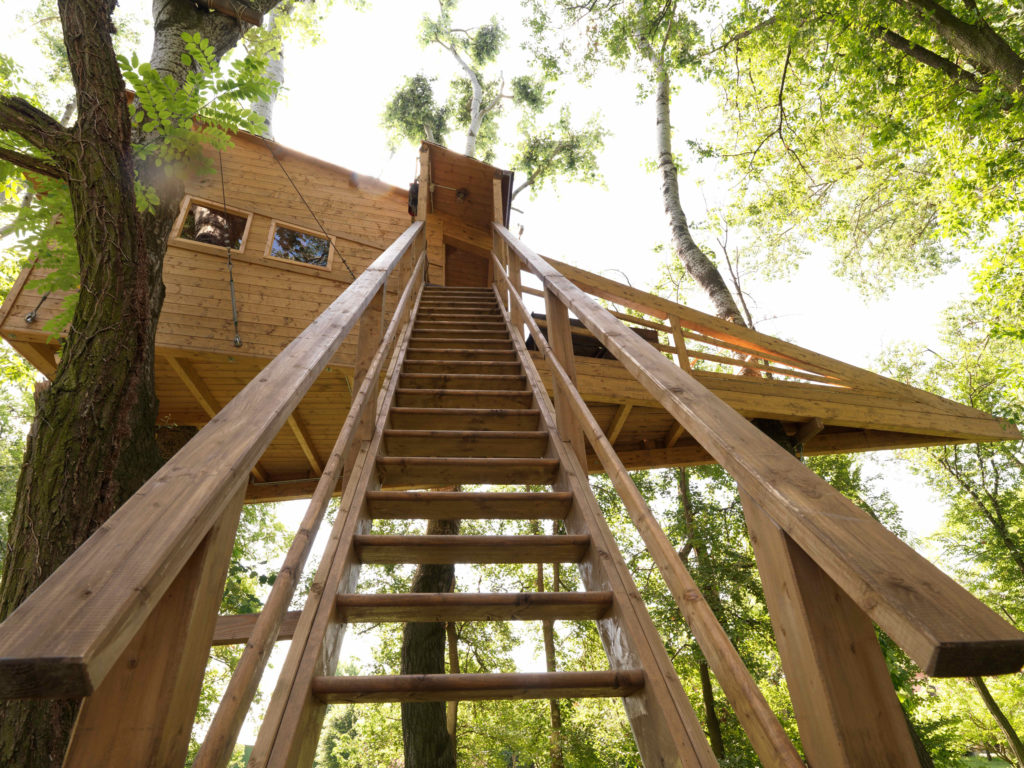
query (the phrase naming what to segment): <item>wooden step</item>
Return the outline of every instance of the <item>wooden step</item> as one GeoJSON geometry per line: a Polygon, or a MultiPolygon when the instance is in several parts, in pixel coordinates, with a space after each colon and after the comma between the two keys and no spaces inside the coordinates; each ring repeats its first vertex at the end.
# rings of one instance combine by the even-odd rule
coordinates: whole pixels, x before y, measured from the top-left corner
{"type": "Polygon", "coordinates": [[[499,390],[523,390],[526,386],[526,377],[522,375],[493,374],[435,373],[415,373],[403,371],[400,381],[400,387],[405,388],[478,390],[488,389],[499,390]]]}
{"type": "Polygon", "coordinates": [[[421,301],[418,316],[419,319],[423,314],[442,313],[479,314],[483,315],[500,316],[497,303],[493,301],[487,302],[465,302],[444,300],[434,301],[421,301]]]}
{"type": "Polygon", "coordinates": [[[644,683],[644,672],[638,668],[614,671],[596,672],[509,673],[359,676],[318,676],[313,679],[312,694],[322,702],[333,703],[426,702],[460,700],[504,700],[611,697],[626,697],[640,690],[644,683]]]}
{"type": "Polygon", "coordinates": [[[414,343],[421,340],[432,341],[453,341],[460,340],[480,342],[511,342],[507,329],[501,328],[491,330],[478,328],[470,329],[444,329],[424,328],[417,324],[414,328],[411,338],[414,343]]]}
{"type": "Polygon", "coordinates": [[[541,519],[561,520],[565,518],[571,508],[572,496],[570,492],[522,492],[380,491],[371,491],[366,494],[368,514],[373,519],[541,519]]]}
{"type": "Polygon", "coordinates": [[[414,488],[435,487],[439,485],[478,484],[548,484],[554,481],[559,467],[559,459],[537,458],[420,457],[396,456],[377,456],[377,466],[382,486],[386,488],[414,488]]]}
{"type": "Polygon", "coordinates": [[[445,564],[468,563],[480,564],[493,563],[560,563],[579,562],[584,556],[589,545],[589,535],[529,535],[489,536],[467,535],[355,535],[353,539],[356,553],[363,564],[445,564]]]}
{"type": "Polygon", "coordinates": [[[475,349],[452,349],[422,348],[418,349],[411,346],[407,349],[406,359],[411,361],[444,359],[459,360],[492,361],[506,361],[519,362],[513,349],[507,351],[499,350],[475,349]]]}
{"type": "Polygon", "coordinates": [[[414,330],[449,331],[475,330],[498,331],[507,332],[507,327],[503,321],[479,321],[457,320],[417,320],[414,326],[414,330]]]}
{"type": "Polygon", "coordinates": [[[496,350],[513,350],[512,340],[507,337],[496,339],[457,336],[447,337],[440,337],[420,335],[414,333],[410,340],[410,349],[414,348],[418,349],[457,350],[462,349],[491,351],[496,350]]]}
{"type": "Polygon", "coordinates": [[[469,320],[477,318],[487,322],[502,320],[502,315],[498,309],[473,309],[458,307],[421,307],[416,316],[417,320],[440,321],[447,321],[469,320]]]}
{"type": "Polygon", "coordinates": [[[421,305],[454,306],[452,305],[467,306],[486,306],[490,307],[497,306],[497,300],[493,294],[487,295],[445,295],[425,294],[421,300],[421,305]]]}
{"type": "Polygon", "coordinates": [[[486,374],[503,375],[519,375],[522,369],[519,361],[460,360],[462,361],[442,360],[407,360],[403,367],[403,373],[444,374],[471,374],[482,375],[486,374]]]}
{"type": "Polygon", "coordinates": [[[533,395],[531,390],[482,390],[398,388],[395,402],[399,407],[474,408],[489,408],[508,409],[518,407],[527,408],[533,404],[533,395]]]}
{"type": "Polygon", "coordinates": [[[455,294],[471,294],[476,295],[480,294],[493,296],[493,289],[489,287],[455,286],[440,286],[428,285],[424,287],[424,293],[438,294],[442,295],[455,294]]]}
{"type": "Polygon", "coordinates": [[[548,433],[542,430],[530,431],[468,430],[409,430],[387,429],[383,432],[385,451],[392,456],[477,457],[541,457],[548,447],[548,433]]]}
{"type": "Polygon", "coordinates": [[[389,414],[391,427],[398,429],[486,430],[504,430],[509,431],[536,430],[540,423],[540,413],[538,409],[530,408],[514,409],[468,408],[404,407],[397,406],[392,408],[389,414]]]}
{"type": "Polygon", "coordinates": [[[340,619],[349,623],[368,622],[418,622],[536,620],[595,620],[601,618],[611,609],[612,592],[542,592],[538,593],[412,593],[390,594],[353,594],[339,595],[336,602],[340,619]]]}

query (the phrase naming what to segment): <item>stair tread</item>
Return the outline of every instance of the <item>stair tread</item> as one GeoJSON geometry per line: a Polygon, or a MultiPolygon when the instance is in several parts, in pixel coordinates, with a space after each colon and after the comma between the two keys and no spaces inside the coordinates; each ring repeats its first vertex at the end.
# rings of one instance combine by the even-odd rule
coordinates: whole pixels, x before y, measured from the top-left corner
{"type": "Polygon", "coordinates": [[[384,444],[387,454],[392,456],[425,457],[542,457],[548,446],[549,438],[546,430],[454,430],[432,429],[384,429],[383,434],[384,444]]]}
{"type": "Polygon", "coordinates": [[[487,492],[427,491],[372,491],[367,493],[368,514],[373,519],[563,519],[571,507],[572,495],[568,492],[487,492]]]}
{"type": "Polygon", "coordinates": [[[627,696],[641,689],[645,683],[642,669],[621,669],[610,671],[507,673],[467,673],[419,675],[341,676],[319,676],[314,678],[312,688],[314,696],[328,703],[362,702],[476,700],[499,699],[611,697],[627,696]]]}
{"type": "Polygon", "coordinates": [[[582,620],[602,618],[611,606],[613,598],[612,592],[525,592],[521,593],[410,593],[388,594],[351,594],[339,595],[336,602],[341,618],[348,622],[469,621],[526,620],[582,620]]]}
{"type": "Polygon", "coordinates": [[[416,563],[421,564],[494,563],[579,562],[585,554],[591,538],[586,535],[511,535],[507,536],[449,535],[381,535],[367,534],[352,536],[357,555],[363,563],[374,564],[416,563]]]}

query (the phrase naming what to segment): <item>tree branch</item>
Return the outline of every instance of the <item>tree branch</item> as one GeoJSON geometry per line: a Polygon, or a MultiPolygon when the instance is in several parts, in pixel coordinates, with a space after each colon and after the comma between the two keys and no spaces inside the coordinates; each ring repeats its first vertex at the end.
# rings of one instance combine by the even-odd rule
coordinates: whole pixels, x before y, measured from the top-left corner
{"type": "Polygon", "coordinates": [[[43,158],[33,156],[0,147],[0,159],[10,162],[27,171],[61,180],[66,180],[66,173],[61,167],[43,158]]]}
{"type": "Polygon", "coordinates": [[[954,62],[928,49],[913,43],[897,33],[880,26],[878,30],[882,38],[888,45],[915,60],[945,74],[952,79],[962,83],[966,89],[972,92],[980,92],[980,85],[976,76],[958,65],[954,62]]]}
{"type": "Polygon", "coordinates": [[[734,34],[700,54],[699,57],[709,56],[762,30],[774,24],[777,20],[777,16],[773,15],[765,19],[753,26],[734,34]]]}
{"type": "Polygon", "coordinates": [[[33,145],[55,156],[59,156],[63,153],[69,131],[56,120],[20,97],[4,96],[0,95],[0,129],[14,132],[33,145]]]}

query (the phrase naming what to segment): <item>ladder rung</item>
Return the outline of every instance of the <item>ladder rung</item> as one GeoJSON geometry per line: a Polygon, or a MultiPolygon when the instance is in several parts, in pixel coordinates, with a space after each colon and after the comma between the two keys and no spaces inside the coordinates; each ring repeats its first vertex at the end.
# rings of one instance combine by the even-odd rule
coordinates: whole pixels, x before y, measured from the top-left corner
{"type": "Polygon", "coordinates": [[[461,349],[446,348],[442,349],[436,348],[414,348],[410,346],[407,351],[407,360],[435,360],[439,358],[455,360],[500,361],[508,361],[519,362],[513,350],[461,349]]]}
{"type": "Polygon", "coordinates": [[[527,563],[579,562],[583,557],[589,544],[589,535],[529,535],[515,536],[439,535],[355,535],[353,539],[357,553],[364,564],[384,564],[527,563]]]}
{"type": "Polygon", "coordinates": [[[403,367],[403,373],[446,374],[477,374],[494,373],[500,375],[517,375],[521,370],[521,364],[517,361],[463,360],[459,361],[445,360],[407,360],[403,367]]]}
{"type": "Polygon", "coordinates": [[[442,429],[457,430],[461,429],[482,430],[536,430],[539,424],[539,410],[530,408],[503,409],[499,408],[448,408],[426,407],[393,407],[389,414],[392,427],[402,429],[442,429]]]}
{"type": "Polygon", "coordinates": [[[612,606],[612,592],[541,592],[537,593],[412,593],[390,594],[354,594],[338,595],[337,602],[339,618],[347,622],[422,622],[530,620],[589,620],[602,618],[612,606]]]}
{"type": "Polygon", "coordinates": [[[400,381],[401,388],[443,389],[450,388],[454,389],[471,390],[489,389],[522,391],[526,386],[526,377],[522,375],[508,374],[487,374],[443,373],[416,373],[403,371],[400,381]]]}
{"type": "Polygon", "coordinates": [[[383,435],[387,453],[398,456],[435,457],[541,457],[548,445],[548,433],[544,431],[452,430],[411,430],[385,429],[383,435]]]}
{"type": "Polygon", "coordinates": [[[511,340],[506,337],[501,339],[489,339],[467,338],[461,335],[450,337],[436,337],[413,334],[409,346],[418,350],[433,349],[446,350],[453,349],[491,351],[501,351],[513,349],[511,340]]]}
{"type": "Polygon", "coordinates": [[[625,697],[643,688],[644,676],[641,669],[627,669],[618,671],[590,672],[511,673],[359,676],[314,677],[312,687],[313,695],[327,703],[377,702],[418,702],[462,700],[535,699],[601,697],[625,697]]]}
{"type": "Polygon", "coordinates": [[[413,407],[500,408],[528,407],[534,403],[532,390],[472,390],[410,388],[398,388],[395,403],[400,407],[413,407]]]}
{"type": "Polygon", "coordinates": [[[572,495],[568,492],[491,492],[372,491],[367,493],[368,514],[373,519],[564,519],[571,507],[572,495]]]}
{"type": "Polygon", "coordinates": [[[559,468],[559,460],[554,458],[509,458],[389,456],[377,456],[377,466],[383,487],[420,488],[454,484],[546,484],[554,481],[559,468]]]}

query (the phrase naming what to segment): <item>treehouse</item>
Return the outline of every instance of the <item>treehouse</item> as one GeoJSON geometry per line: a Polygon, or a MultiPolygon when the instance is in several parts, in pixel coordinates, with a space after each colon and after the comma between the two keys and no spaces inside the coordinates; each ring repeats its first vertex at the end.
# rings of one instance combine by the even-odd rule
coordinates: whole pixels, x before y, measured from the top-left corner
{"type": "MultiPolygon", "coordinates": [[[[164,263],[167,291],[157,335],[160,432],[192,439],[168,444],[166,465],[0,626],[0,697],[85,698],[64,763],[69,766],[181,766],[210,644],[245,643],[243,655],[194,765],[226,766],[273,644],[293,641],[248,764],[254,768],[310,765],[325,708],[335,702],[412,702],[598,696],[621,698],[645,766],[715,766],[707,739],[586,480],[588,472],[606,472],[764,766],[798,766],[804,763],[626,470],[716,462],[736,478],[807,759],[815,766],[919,766],[875,633],[878,625],[931,676],[984,675],[1017,671],[1024,663],[1024,636],[801,464],[798,456],[1020,437],[1013,427],[975,410],[538,254],[507,230],[512,174],[431,144],[421,146],[417,182],[405,191],[254,137],[240,134],[233,147],[211,158],[217,173],[190,179],[164,263]],[[509,674],[335,675],[341,639],[348,623],[593,619],[608,657],[607,670],[509,674]],[[358,594],[361,564],[440,563],[578,563],[584,592],[358,594]],[[216,616],[242,501],[309,498],[308,509],[260,614],[216,616]],[[382,535],[372,525],[377,519],[552,521],[551,535],[382,535]],[[341,504],[303,611],[287,611],[329,501],[338,495],[341,504]]],[[[45,328],[62,298],[35,293],[31,266],[22,273],[0,311],[0,334],[48,377],[55,369],[61,345],[45,328]]]]}
{"type": "MultiPolygon", "coordinates": [[[[407,226],[420,198],[400,189],[244,133],[212,162],[216,173],[190,179],[163,267],[166,296],[157,335],[157,383],[162,427],[200,428],[362,273],[407,226]]],[[[552,259],[557,270],[586,292],[606,301],[616,316],[746,418],[778,420],[805,455],[1000,439],[1012,436],[1005,426],[985,414],[748,330],[552,259]]],[[[424,144],[420,154],[429,283],[452,287],[487,287],[493,280],[491,220],[508,225],[511,174],[433,144],[424,144]]],[[[578,389],[628,469],[711,462],[708,452],[634,379],[577,319],[572,331],[578,389]]],[[[347,339],[254,467],[246,497],[252,500],[282,500],[310,495],[351,402],[356,341],[347,339]]],[[[60,345],[46,327],[61,306],[61,295],[42,296],[31,289],[33,270],[24,270],[0,311],[0,335],[46,376],[53,372],[60,345]]],[[[550,393],[554,389],[551,373],[531,336],[526,341],[550,393]]],[[[527,280],[522,288],[526,297],[544,297],[539,280],[527,280]]],[[[161,430],[172,451],[183,431],[161,430]]],[[[542,302],[536,302],[538,324],[547,333],[542,302]]],[[[595,453],[588,449],[588,468],[602,471],[595,453]]]]}

